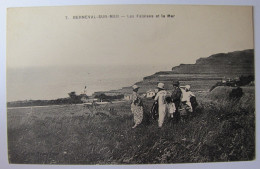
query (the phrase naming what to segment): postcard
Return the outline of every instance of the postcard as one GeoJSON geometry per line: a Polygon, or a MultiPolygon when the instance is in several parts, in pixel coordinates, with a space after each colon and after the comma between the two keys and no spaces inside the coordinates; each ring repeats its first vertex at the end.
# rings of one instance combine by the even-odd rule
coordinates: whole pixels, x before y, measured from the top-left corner
{"type": "Polygon", "coordinates": [[[7,8],[7,51],[6,62],[8,159],[10,164],[56,164],[82,165],[155,164],[170,164],[220,162],[252,161],[256,158],[255,89],[255,71],[253,6],[174,5],[91,5],[83,6],[27,7],[7,8]]]}

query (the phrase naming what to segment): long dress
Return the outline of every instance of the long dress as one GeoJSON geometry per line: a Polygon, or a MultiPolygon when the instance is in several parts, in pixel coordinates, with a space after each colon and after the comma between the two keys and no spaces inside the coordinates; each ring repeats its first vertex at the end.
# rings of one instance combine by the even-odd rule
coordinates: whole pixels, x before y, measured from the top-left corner
{"type": "Polygon", "coordinates": [[[133,128],[140,124],[142,122],[143,118],[143,105],[141,99],[136,92],[133,92],[132,99],[131,110],[134,116],[134,122],[135,124],[133,128]]]}
{"type": "Polygon", "coordinates": [[[158,111],[159,113],[158,126],[159,127],[161,128],[164,122],[164,120],[166,113],[166,101],[165,99],[167,94],[166,90],[163,90],[159,91],[156,95],[154,99],[156,101],[158,101],[158,108],[159,106],[158,111]]]}

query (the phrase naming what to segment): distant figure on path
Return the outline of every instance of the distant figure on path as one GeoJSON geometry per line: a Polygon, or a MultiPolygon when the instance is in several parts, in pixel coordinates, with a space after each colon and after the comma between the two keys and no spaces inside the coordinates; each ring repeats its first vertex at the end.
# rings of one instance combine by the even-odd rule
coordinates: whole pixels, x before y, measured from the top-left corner
{"type": "Polygon", "coordinates": [[[158,127],[161,128],[164,122],[164,120],[166,113],[166,99],[165,101],[167,93],[164,87],[164,84],[163,83],[159,83],[157,87],[158,89],[159,90],[154,99],[156,101],[158,101],[158,108],[159,116],[158,123],[158,127]]]}
{"type": "Polygon", "coordinates": [[[143,105],[142,101],[140,97],[137,93],[139,88],[137,85],[134,85],[133,88],[133,93],[131,106],[131,110],[134,116],[134,123],[135,123],[133,127],[131,128],[135,128],[142,122],[143,118],[143,105]]]}

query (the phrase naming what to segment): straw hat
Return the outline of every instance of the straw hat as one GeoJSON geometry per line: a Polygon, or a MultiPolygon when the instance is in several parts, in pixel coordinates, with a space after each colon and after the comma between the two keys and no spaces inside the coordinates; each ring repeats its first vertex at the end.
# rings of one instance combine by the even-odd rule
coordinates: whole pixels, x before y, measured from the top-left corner
{"type": "Polygon", "coordinates": [[[190,85],[185,85],[185,89],[190,90],[190,85]]]}
{"type": "Polygon", "coordinates": [[[158,84],[157,88],[162,89],[164,89],[164,83],[158,83],[158,84]]]}
{"type": "Polygon", "coordinates": [[[133,90],[141,88],[139,86],[135,85],[132,86],[133,90]]]}

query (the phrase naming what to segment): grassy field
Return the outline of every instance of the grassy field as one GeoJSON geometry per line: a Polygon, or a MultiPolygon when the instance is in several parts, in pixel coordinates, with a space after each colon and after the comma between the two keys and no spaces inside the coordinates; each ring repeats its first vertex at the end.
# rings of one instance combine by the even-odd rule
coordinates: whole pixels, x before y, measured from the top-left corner
{"type": "MultiPolygon", "coordinates": [[[[130,103],[126,102],[99,106],[95,109],[81,105],[71,105],[51,107],[46,107],[11,109],[8,110],[8,141],[9,159],[10,163],[49,164],[147,164],[164,163],[201,162],[244,161],[255,159],[255,116],[254,93],[254,87],[243,89],[245,93],[240,100],[233,101],[229,100],[226,94],[230,89],[222,88],[216,88],[210,93],[196,93],[199,105],[194,116],[189,119],[185,122],[174,123],[170,122],[166,119],[163,129],[158,129],[156,121],[150,120],[144,120],[144,123],[135,129],[131,128],[133,124],[133,117],[130,110],[130,103]]],[[[151,100],[144,100],[146,119],[147,119],[152,102],[151,100]]]]}

